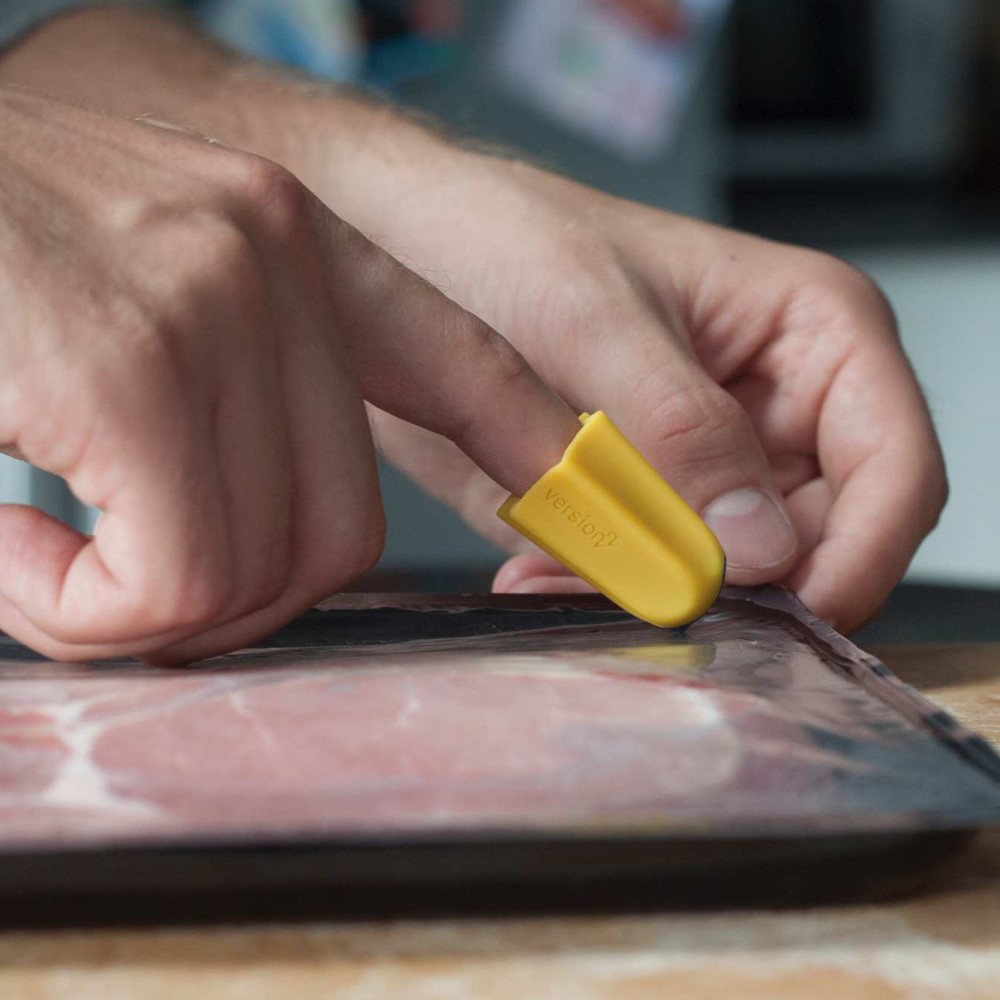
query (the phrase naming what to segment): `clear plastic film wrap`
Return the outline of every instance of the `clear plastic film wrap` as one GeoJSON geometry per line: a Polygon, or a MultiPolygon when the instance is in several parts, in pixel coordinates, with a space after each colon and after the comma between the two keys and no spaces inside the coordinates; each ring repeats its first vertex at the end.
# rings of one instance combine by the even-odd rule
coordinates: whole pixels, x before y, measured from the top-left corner
{"type": "Polygon", "coordinates": [[[638,843],[654,871],[700,843],[713,861],[753,844],[860,843],[866,838],[968,829],[1000,819],[1000,762],[985,742],[896,680],[883,665],[813,618],[787,592],[726,590],[710,612],[685,630],[666,631],[635,621],[600,598],[344,595],[299,619],[259,647],[182,669],[157,669],[126,661],[77,666],[42,661],[8,638],[0,643],[0,886],[25,893],[32,858],[108,857],[116,852],[186,852],[253,845],[322,847],[317,872],[337,853],[374,845],[406,858],[405,846],[482,849],[481,864],[468,870],[517,880],[518,862],[503,855],[503,845],[548,844],[550,873],[560,871],[558,845],[602,844],[596,856],[613,863],[638,843]]]}

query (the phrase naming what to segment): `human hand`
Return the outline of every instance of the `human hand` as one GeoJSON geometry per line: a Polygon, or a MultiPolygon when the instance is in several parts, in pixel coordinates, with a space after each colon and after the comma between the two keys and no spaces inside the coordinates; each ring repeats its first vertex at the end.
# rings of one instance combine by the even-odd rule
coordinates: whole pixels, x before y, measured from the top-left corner
{"type": "Polygon", "coordinates": [[[577,428],[574,414],[548,390],[504,340],[334,216],[285,170],[266,160],[179,133],[87,112],[22,92],[0,88],[0,442],[40,467],[65,477],[77,496],[103,512],[91,538],[30,507],[0,505],[0,628],[48,656],[70,660],[135,654],[166,662],[187,661],[248,644],[347,583],[378,558],[384,524],[365,401],[452,440],[496,481],[522,490],[557,459],[577,428]]]}
{"type": "MultiPolygon", "coordinates": [[[[728,555],[728,581],[741,584],[781,581],[790,585],[813,611],[848,631],[876,612],[937,519],[947,495],[943,462],[926,406],[901,348],[890,308],[876,286],[858,271],[828,256],[755,238],[617,199],[525,165],[456,151],[454,165],[392,200],[392,216],[362,213],[362,224],[440,284],[447,294],[503,332],[554,390],[578,410],[603,408],[716,532],[728,555]]],[[[503,494],[447,443],[391,417],[376,418],[381,444],[391,459],[500,545],[522,552],[525,544],[487,514],[503,494]]],[[[563,591],[588,589],[554,561],[536,552],[517,556],[501,569],[494,586],[500,591],[563,591]]]]}
{"type": "MultiPolygon", "coordinates": [[[[343,217],[440,286],[451,298],[500,330],[575,410],[604,408],[717,532],[728,554],[730,582],[784,581],[816,612],[848,630],[876,611],[939,516],[947,492],[943,462],[925,404],[900,347],[890,309],[871,281],[833,258],[728,231],[607,196],[529,166],[456,148],[389,110],[311,85],[301,85],[221,52],[176,22],[135,12],[95,9],[54,20],[0,60],[0,77],[77,94],[127,115],[162,106],[178,119],[286,164],[343,217]]],[[[524,551],[526,542],[492,516],[505,492],[447,441],[376,411],[380,440],[390,458],[487,536],[512,551],[524,551]]],[[[519,556],[500,572],[496,585],[501,590],[572,590],[584,586],[539,554],[519,556]]]]}

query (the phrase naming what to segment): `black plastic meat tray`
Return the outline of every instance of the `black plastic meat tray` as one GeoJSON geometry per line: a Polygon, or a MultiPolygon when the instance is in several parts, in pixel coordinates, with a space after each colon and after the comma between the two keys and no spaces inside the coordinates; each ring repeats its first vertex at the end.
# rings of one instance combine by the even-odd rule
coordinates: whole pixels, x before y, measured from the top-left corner
{"type": "Polygon", "coordinates": [[[129,661],[74,665],[46,662],[6,637],[0,640],[0,909],[6,926],[339,916],[793,905],[883,898],[911,892],[977,828],[1000,819],[1000,760],[984,741],[895,679],[884,666],[810,616],[783,590],[726,590],[710,613],[683,631],[663,631],[636,621],[597,597],[343,596],[302,617],[258,647],[182,669],[157,669],[129,661]]]}

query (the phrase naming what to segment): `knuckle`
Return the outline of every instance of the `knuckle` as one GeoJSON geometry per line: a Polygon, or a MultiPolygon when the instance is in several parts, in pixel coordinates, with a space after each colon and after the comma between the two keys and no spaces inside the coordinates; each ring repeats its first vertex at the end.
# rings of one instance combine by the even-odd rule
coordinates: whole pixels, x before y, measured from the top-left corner
{"type": "Polygon", "coordinates": [[[233,603],[235,587],[228,574],[216,571],[191,574],[179,580],[170,588],[159,587],[142,602],[147,614],[151,619],[151,631],[191,630],[196,631],[204,629],[224,616],[233,603]]]}
{"type": "Polygon", "coordinates": [[[526,360],[507,340],[489,326],[467,313],[461,319],[461,327],[457,332],[456,340],[469,363],[462,366],[468,372],[479,373],[475,392],[454,393],[438,419],[438,425],[431,428],[461,446],[466,444],[492,408],[494,401],[511,397],[520,383],[536,379],[535,373],[526,360]]]}
{"type": "Polygon", "coordinates": [[[203,272],[244,275],[255,265],[256,256],[250,238],[238,224],[226,217],[212,214],[200,217],[192,226],[190,237],[190,248],[189,268],[196,274],[203,272]]]}
{"type": "Polygon", "coordinates": [[[254,596],[253,607],[258,608],[268,607],[279,600],[288,588],[291,574],[291,560],[286,560],[284,565],[267,573],[266,578],[258,587],[254,596]]]}
{"type": "Polygon", "coordinates": [[[481,321],[469,316],[466,336],[472,339],[476,355],[487,368],[491,376],[501,388],[505,388],[526,378],[533,376],[533,372],[526,360],[503,336],[481,321]]]}
{"type": "Polygon", "coordinates": [[[350,549],[347,562],[348,578],[352,579],[370,570],[378,561],[384,548],[387,530],[386,519],[380,503],[373,508],[366,510],[362,522],[353,534],[353,544],[350,549]]]}
{"type": "Polygon", "coordinates": [[[816,285],[835,297],[841,309],[846,310],[847,318],[858,329],[879,329],[894,339],[898,339],[898,325],[892,305],[883,290],[871,276],[854,265],[828,254],[814,252],[813,277],[816,285]]]}
{"type": "Polygon", "coordinates": [[[373,567],[380,557],[384,547],[386,534],[386,519],[380,501],[377,497],[370,503],[352,505],[353,509],[342,516],[336,537],[330,539],[330,545],[325,558],[321,557],[316,568],[316,579],[308,588],[320,598],[331,595],[373,567]]]}
{"type": "Polygon", "coordinates": [[[187,219],[184,234],[174,247],[177,263],[166,277],[169,301],[183,301],[208,285],[215,289],[241,289],[253,287],[258,265],[251,239],[235,220],[214,212],[201,212],[187,219]]]}
{"type": "Polygon", "coordinates": [[[177,355],[184,350],[184,344],[203,343],[206,325],[211,323],[216,336],[249,337],[255,332],[263,292],[258,257],[250,237],[235,220],[215,211],[197,211],[188,215],[164,235],[163,253],[168,254],[171,264],[141,278],[141,285],[129,291],[132,298],[114,318],[116,328],[123,330],[139,356],[177,355]],[[218,316],[222,311],[231,322],[219,323],[218,316]]]}
{"type": "Polygon", "coordinates": [[[262,576],[252,588],[240,609],[240,614],[248,614],[269,607],[279,601],[289,588],[292,576],[292,562],[290,554],[286,552],[283,556],[268,561],[263,569],[262,576]]]}
{"type": "Polygon", "coordinates": [[[187,213],[159,231],[153,264],[137,275],[115,305],[110,318],[116,326],[136,326],[154,334],[162,325],[182,327],[187,323],[202,327],[206,310],[216,308],[221,301],[229,308],[247,299],[259,286],[259,264],[251,239],[234,219],[214,210],[201,209],[187,213]],[[157,266],[164,260],[169,261],[169,266],[157,266]]]}
{"type": "Polygon", "coordinates": [[[738,402],[720,387],[697,385],[661,396],[659,403],[648,408],[649,417],[644,423],[644,430],[637,435],[640,446],[650,461],[664,472],[676,488],[686,487],[700,493],[711,492],[730,479],[738,470],[755,477],[761,474],[763,459],[761,449],[747,415],[738,402]]]}
{"type": "Polygon", "coordinates": [[[200,628],[213,623],[220,618],[232,602],[232,588],[224,585],[198,583],[176,599],[173,609],[172,620],[177,628],[200,628]]]}
{"type": "Polygon", "coordinates": [[[103,219],[109,229],[125,234],[133,233],[141,237],[176,219],[178,212],[177,206],[168,199],[126,191],[111,194],[104,207],[103,219]]]}
{"type": "Polygon", "coordinates": [[[735,447],[745,446],[746,415],[739,403],[723,389],[711,384],[700,384],[666,392],[649,410],[648,435],[651,445],[658,454],[690,450],[695,447],[706,457],[718,457],[718,452],[731,453],[735,447]]]}
{"type": "Polygon", "coordinates": [[[235,154],[230,166],[227,184],[230,191],[240,203],[262,217],[274,229],[287,236],[292,236],[300,229],[304,218],[308,213],[309,198],[307,190],[290,171],[276,163],[261,157],[248,154],[235,154]]]}

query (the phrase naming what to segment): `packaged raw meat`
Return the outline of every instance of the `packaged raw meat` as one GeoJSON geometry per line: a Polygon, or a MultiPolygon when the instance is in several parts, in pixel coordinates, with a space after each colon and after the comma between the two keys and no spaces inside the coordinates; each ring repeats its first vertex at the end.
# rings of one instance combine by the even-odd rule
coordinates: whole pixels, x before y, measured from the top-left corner
{"type": "Polygon", "coordinates": [[[127,661],[72,665],[43,661],[9,639],[0,639],[0,897],[18,904],[0,907],[15,924],[39,915],[69,920],[177,914],[181,900],[200,913],[359,912],[422,909],[617,905],[789,901],[884,894],[909,888],[971,829],[1000,818],[1000,761],[983,741],[894,679],[884,666],[817,621],[783,591],[727,589],[708,615],[682,631],[666,631],[638,622],[598,597],[341,596],[299,619],[258,647],[181,669],[158,669],[127,661]]]}

